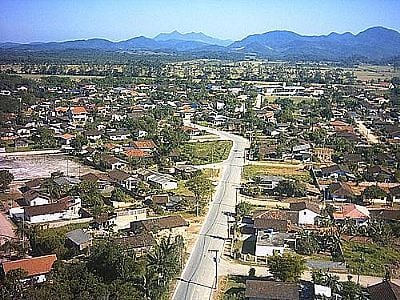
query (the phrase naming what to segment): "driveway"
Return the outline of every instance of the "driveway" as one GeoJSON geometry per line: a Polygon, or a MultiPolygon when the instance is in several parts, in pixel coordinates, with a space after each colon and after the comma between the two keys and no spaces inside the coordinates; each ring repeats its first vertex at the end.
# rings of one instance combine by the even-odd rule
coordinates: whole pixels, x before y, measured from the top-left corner
{"type": "Polygon", "coordinates": [[[16,238],[16,236],[14,232],[14,226],[13,224],[3,212],[0,212],[0,245],[4,244],[5,241],[9,239],[7,238],[16,238]]]}

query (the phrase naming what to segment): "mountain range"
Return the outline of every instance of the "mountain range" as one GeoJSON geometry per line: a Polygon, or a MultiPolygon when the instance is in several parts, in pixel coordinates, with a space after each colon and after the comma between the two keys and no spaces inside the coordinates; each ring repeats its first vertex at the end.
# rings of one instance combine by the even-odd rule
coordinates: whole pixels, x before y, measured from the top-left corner
{"type": "Polygon", "coordinates": [[[270,31],[265,33],[250,35],[239,41],[234,41],[217,39],[200,32],[198,33],[193,32],[184,34],[174,31],[170,33],[162,33],[153,38],[141,36],[132,38],[124,41],[114,42],[104,39],[75,40],[71,41],[23,44],[13,43],[0,43],[0,49],[10,51],[54,51],[87,49],[109,51],[141,51],[185,53],[195,54],[200,53],[241,54],[250,54],[265,58],[278,59],[337,60],[352,58],[375,60],[400,56],[400,32],[382,27],[372,27],[355,35],[349,32],[341,34],[333,33],[328,35],[310,36],[301,35],[290,31],[270,31]]]}

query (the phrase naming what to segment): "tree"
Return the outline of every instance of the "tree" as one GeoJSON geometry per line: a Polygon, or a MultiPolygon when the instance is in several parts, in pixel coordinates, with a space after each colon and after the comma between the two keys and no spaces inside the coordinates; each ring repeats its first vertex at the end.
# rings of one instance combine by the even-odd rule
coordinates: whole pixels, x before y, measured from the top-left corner
{"type": "Polygon", "coordinates": [[[25,278],[27,274],[27,272],[21,269],[15,269],[17,270],[12,270],[8,272],[5,276],[0,282],[0,298],[3,299],[7,299],[11,300],[16,299],[23,299],[23,295],[24,285],[22,281],[21,283],[21,279],[25,278]]]}
{"type": "Polygon", "coordinates": [[[77,191],[82,201],[82,204],[87,207],[100,207],[104,204],[102,196],[98,189],[96,183],[88,181],[84,181],[77,185],[77,191]]]}
{"type": "Polygon", "coordinates": [[[120,188],[119,189],[118,187],[114,189],[111,194],[111,199],[112,201],[125,202],[129,201],[130,197],[120,188]]]}
{"type": "Polygon", "coordinates": [[[0,170],[0,189],[3,191],[7,189],[10,183],[14,180],[14,176],[13,175],[10,171],[6,170],[0,170]]]}
{"type": "Polygon", "coordinates": [[[330,287],[334,293],[338,293],[341,289],[341,284],[339,281],[339,276],[328,273],[324,273],[320,270],[312,272],[312,281],[316,284],[330,287]]]}
{"type": "Polygon", "coordinates": [[[342,282],[341,285],[341,290],[340,294],[341,294],[343,300],[366,300],[368,299],[366,295],[363,291],[362,287],[358,284],[349,280],[348,281],[342,282]]]}
{"type": "Polygon", "coordinates": [[[108,242],[98,244],[92,251],[87,263],[88,270],[92,272],[103,279],[103,281],[109,283],[115,280],[129,281],[135,279],[139,275],[136,261],[134,255],[121,246],[110,241],[108,242]]]}
{"type": "Polygon", "coordinates": [[[81,151],[83,146],[88,144],[88,139],[87,141],[86,137],[81,134],[77,134],[73,140],[71,141],[71,145],[77,152],[81,151]]]}
{"type": "Polygon", "coordinates": [[[298,280],[306,269],[305,262],[306,261],[299,256],[286,253],[285,252],[282,256],[276,255],[269,257],[267,263],[269,270],[275,278],[285,282],[294,282],[298,280]]]}
{"type": "Polygon", "coordinates": [[[179,239],[174,241],[170,236],[163,239],[158,243],[153,251],[148,254],[147,259],[146,272],[149,274],[147,279],[151,281],[151,289],[147,292],[151,299],[159,299],[162,294],[167,290],[168,284],[172,278],[176,275],[179,270],[180,262],[180,256],[181,252],[180,249],[181,245],[179,239]]]}
{"type": "Polygon", "coordinates": [[[275,189],[275,191],[278,195],[282,196],[293,197],[300,197],[305,196],[306,193],[305,184],[299,181],[287,180],[283,180],[278,183],[278,184],[275,189]]]}
{"type": "Polygon", "coordinates": [[[302,232],[296,246],[296,251],[301,254],[306,255],[311,255],[319,251],[320,247],[319,246],[318,240],[314,234],[307,232],[302,232]]]}
{"type": "Polygon", "coordinates": [[[374,185],[370,186],[368,186],[362,193],[363,198],[366,199],[373,199],[382,198],[387,196],[387,193],[379,187],[374,185]]]}
{"type": "Polygon", "coordinates": [[[200,215],[199,214],[199,206],[200,204],[202,209],[203,208],[205,204],[203,200],[211,195],[213,190],[213,186],[212,181],[208,178],[202,173],[201,173],[197,175],[188,180],[185,184],[186,187],[195,195],[196,201],[196,216],[200,215]]]}
{"type": "Polygon", "coordinates": [[[246,202],[240,202],[240,203],[236,205],[236,215],[241,218],[250,214],[253,208],[252,209],[252,205],[246,202]]]}

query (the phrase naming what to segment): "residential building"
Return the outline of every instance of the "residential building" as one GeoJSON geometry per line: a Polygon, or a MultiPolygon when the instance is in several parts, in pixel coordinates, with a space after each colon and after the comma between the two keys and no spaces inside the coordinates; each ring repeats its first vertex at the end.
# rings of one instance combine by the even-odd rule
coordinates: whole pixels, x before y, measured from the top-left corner
{"type": "Polygon", "coordinates": [[[85,108],[85,107],[80,106],[76,106],[74,107],[70,107],[67,112],[67,114],[69,118],[72,125],[81,127],[85,126],[88,119],[88,113],[85,108]]]}
{"type": "Polygon", "coordinates": [[[120,245],[124,247],[125,249],[134,251],[136,256],[140,256],[144,255],[153,249],[153,248],[156,244],[156,241],[152,234],[151,234],[147,232],[143,232],[145,233],[136,234],[131,236],[118,238],[114,240],[115,243],[120,245]]]}
{"type": "Polygon", "coordinates": [[[139,233],[146,232],[152,233],[156,238],[159,238],[171,236],[173,237],[179,235],[185,237],[187,228],[189,226],[188,222],[178,215],[171,216],[167,216],[158,218],[154,218],[145,220],[132,222],[130,225],[130,229],[135,233],[139,233]]]}
{"type": "Polygon", "coordinates": [[[137,176],[132,175],[123,171],[115,169],[109,172],[108,175],[111,181],[115,182],[120,186],[125,189],[129,191],[131,191],[135,189],[138,181],[137,176]]]}
{"type": "Polygon", "coordinates": [[[55,261],[57,260],[56,254],[47,255],[38,257],[26,258],[13,261],[6,261],[2,262],[2,271],[5,276],[12,270],[16,270],[21,269],[26,273],[26,277],[22,281],[29,284],[42,283],[47,280],[46,276],[51,270],[55,261]]]}
{"type": "Polygon", "coordinates": [[[316,218],[320,216],[320,209],[318,205],[314,203],[307,201],[304,201],[300,202],[290,203],[290,210],[292,211],[296,211],[298,215],[297,219],[298,219],[297,225],[314,225],[315,223],[316,218]]]}
{"type": "Polygon", "coordinates": [[[370,300],[400,300],[400,285],[397,284],[389,280],[383,280],[382,282],[372,285],[367,288],[370,300]]]}
{"type": "Polygon", "coordinates": [[[152,185],[162,190],[169,190],[176,189],[177,187],[177,180],[174,179],[171,175],[159,173],[152,173],[151,175],[147,176],[147,181],[152,185]]]}
{"type": "Polygon", "coordinates": [[[246,285],[245,298],[248,300],[300,300],[300,286],[296,283],[280,282],[274,281],[252,280],[246,280],[246,285]]]}
{"type": "Polygon", "coordinates": [[[258,230],[257,233],[257,237],[255,249],[255,256],[259,257],[272,256],[277,254],[282,255],[285,249],[290,247],[295,248],[296,238],[294,234],[290,234],[285,232],[277,232],[272,229],[269,229],[264,231],[258,230]]]}
{"type": "Polygon", "coordinates": [[[80,197],[73,197],[69,196],[61,199],[54,203],[47,204],[27,207],[24,210],[24,217],[26,221],[32,224],[44,223],[63,220],[75,219],[80,217],[81,201],[80,197]]]}
{"type": "Polygon", "coordinates": [[[340,223],[340,222],[344,222],[347,220],[351,220],[357,225],[363,225],[367,223],[370,217],[370,213],[366,207],[358,205],[352,204],[346,204],[344,205],[339,207],[338,211],[334,212],[333,215],[334,221],[340,223]]]}
{"type": "Polygon", "coordinates": [[[82,251],[92,246],[92,241],[93,239],[91,235],[81,229],[78,229],[71,231],[66,234],[67,242],[70,245],[79,251],[82,251]]]}

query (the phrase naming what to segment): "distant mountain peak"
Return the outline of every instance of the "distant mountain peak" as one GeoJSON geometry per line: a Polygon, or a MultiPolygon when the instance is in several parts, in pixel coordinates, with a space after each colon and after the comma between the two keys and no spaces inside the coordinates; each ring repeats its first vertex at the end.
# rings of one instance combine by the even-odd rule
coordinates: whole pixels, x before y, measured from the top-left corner
{"type": "Polygon", "coordinates": [[[158,41],[162,41],[177,40],[186,41],[199,42],[211,45],[226,46],[232,43],[232,41],[228,40],[221,40],[207,35],[202,32],[193,32],[185,33],[183,34],[176,30],[175,30],[170,33],[161,33],[157,35],[154,39],[154,40],[158,41]]]}
{"type": "Polygon", "coordinates": [[[14,43],[0,43],[0,51],[62,51],[68,49],[83,49],[113,51],[125,50],[179,53],[189,53],[205,55],[214,54],[232,55],[232,57],[243,57],[248,54],[255,54],[260,57],[272,59],[327,60],[339,61],[349,58],[357,58],[368,61],[377,61],[383,59],[391,59],[395,57],[400,57],[400,33],[395,30],[376,25],[357,34],[348,32],[342,33],[333,32],[326,35],[302,35],[286,30],[276,30],[263,33],[250,35],[239,41],[234,42],[217,39],[200,32],[181,33],[176,30],[169,33],[161,33],[152,39],[144,36],[139,36],[118,42],[114,42],[100,38],[55,42],[22,44],[14,43]]]}

